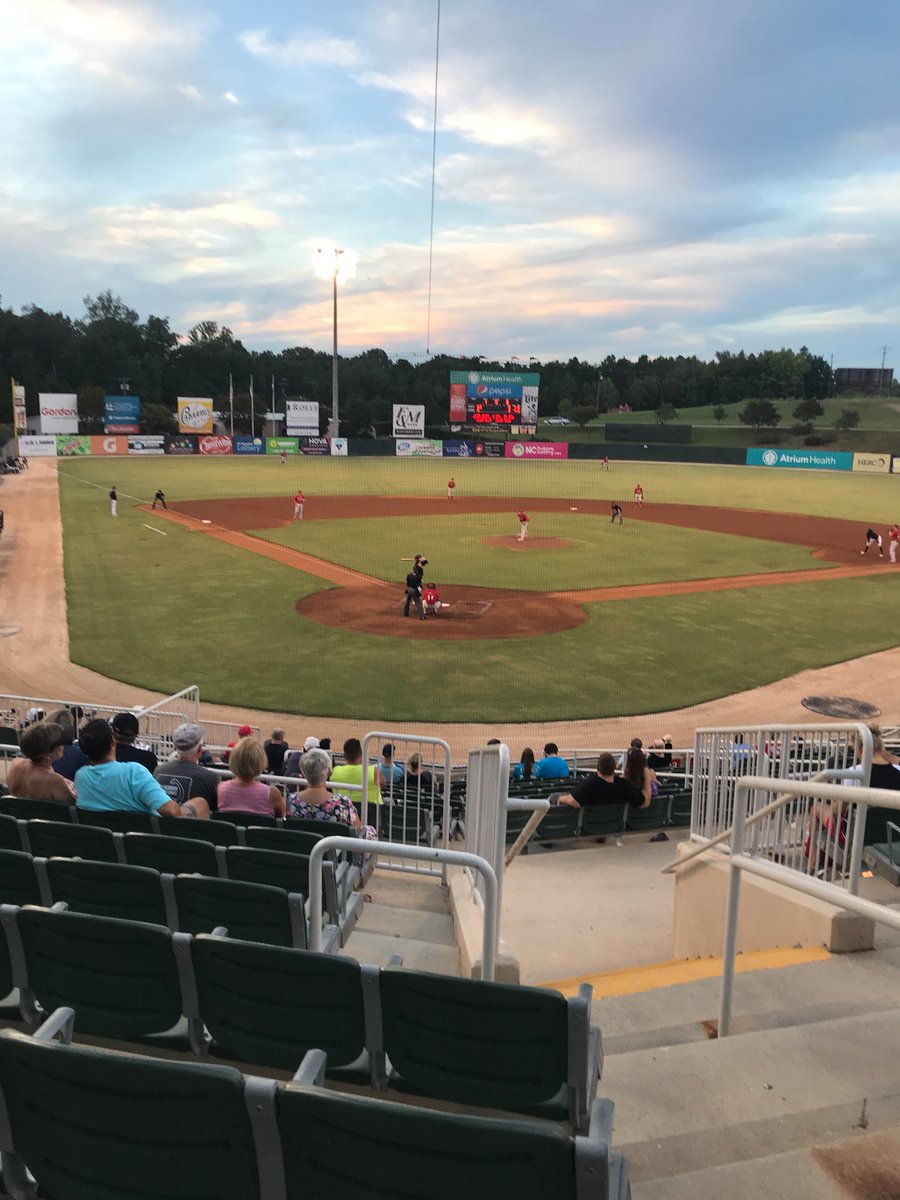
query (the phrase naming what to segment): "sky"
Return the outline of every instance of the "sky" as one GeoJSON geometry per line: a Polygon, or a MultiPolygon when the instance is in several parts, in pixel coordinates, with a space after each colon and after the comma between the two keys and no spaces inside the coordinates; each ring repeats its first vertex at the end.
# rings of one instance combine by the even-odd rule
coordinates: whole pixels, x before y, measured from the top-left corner
{"type": "Polygon", "coordinates": [[[339,340],[343,354],[379,347],[414,360],[436,353],[509,359],[697,354],[805,345],[842,367],[900,364],[900,5],[894,0],[559,0],[440,0],[436,144],[433,139],[438,0],[255,0],[0,0],[0,298],[7,308],[29,304],[79,317],[85,297],[110,288],[141,314],[167,316],[179,334],[205,318],[227,324],[250,349],[332,345],[332,283],[313,271],[318,247],[356,252],[356,275],[339,281],[339,340]],[[433,144],[435,155],[433,252],[431,238],[433,144]]]}

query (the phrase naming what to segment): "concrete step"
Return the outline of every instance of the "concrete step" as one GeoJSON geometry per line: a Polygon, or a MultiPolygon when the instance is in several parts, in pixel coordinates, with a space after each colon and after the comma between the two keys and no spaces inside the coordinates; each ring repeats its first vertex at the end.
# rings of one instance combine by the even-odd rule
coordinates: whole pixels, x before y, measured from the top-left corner
{"type": "Polygon", "coordinates": [[[400,955],[405,969],[436,973],[452,976],[460,976],[459,952],[456,945],[438,944],[382,933],[376,933],[356,928],[347,944],[339,953],[349,956],[362,963],[386,967],[393,956],[400,955]]]}
{"type": "Polygon", "coordinates": [[[714,1166],[632,1185],[633,1200],[754,1200],[764,1196],[768,1200],[871,1200],[900,1196],[900,1125],[892,1124],[879,1131],[865,1131],[857,1127],[846,1137],[813,1146],[720,1166],[714,1166]]]}
{"type": "Polygon", "coordinates": [[[723,1165],[809,1145],[853,1128],[866,1102],[869,1113],[900,1122],[900,1079],[896,1066],[900,1052],[900,1023],[894,1010],[744,1034],[738,1037],[629,1051],[607,1057],[600,1092],[615,1103],[615,1145],[629,1157],[635,1182],[683,1173],[697,1167],[723,1165]]]}

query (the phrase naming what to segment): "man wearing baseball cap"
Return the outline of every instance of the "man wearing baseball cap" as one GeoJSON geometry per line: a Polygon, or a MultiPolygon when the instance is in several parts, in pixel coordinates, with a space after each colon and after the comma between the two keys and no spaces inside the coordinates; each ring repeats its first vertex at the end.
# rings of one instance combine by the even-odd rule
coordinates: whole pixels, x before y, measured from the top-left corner
{"type": "Polygon", "coordinates": [[[196,723],[184,723],[176,729],[173,736],[174,756],[170,761],[159,766],[155,772],[155,777],[169,797],[181,806],[188,800],[197,797],[206,801],[211,811],[217,808],[216,797],[219,778],[215,773],[200,765],[199,760],[203,750],[203,729],[196,723]]]}
{"type": "Polygon", "coordinates": [[[139,720],[132,712],[124,711],[116,714],[110,722],[115,742],[116,760],[120,762],[135,761],[145,766],[152,774],[158,765],[158,757],[150,750],[139,747],[134,744],[139,731],[139,720]]]}
{"type": "Polygon", "coordinates": [[[222,761],[227,764],[230,757],[230,751],[236,744],[240,738],[253,736],[253,728],[248,724],[242,724],[238,729],[238,738],[227,743],[227,747],[222,754],[222,761]]]}

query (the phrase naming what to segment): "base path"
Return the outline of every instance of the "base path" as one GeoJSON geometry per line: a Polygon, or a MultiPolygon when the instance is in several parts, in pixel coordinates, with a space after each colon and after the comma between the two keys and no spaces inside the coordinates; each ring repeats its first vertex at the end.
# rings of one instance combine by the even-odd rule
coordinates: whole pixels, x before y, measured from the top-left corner
{"type": "MultiPolygon", "coordinates": [[[[62,535],[55,459],[35,459],[24,474],[0,478],[0,507],[5,511],[6,528],[0,540],[0,632],[17,630],[0,638],[0,691],[17,695],[88,701],[127,707],[152,704],[164,696],[101,675],[70,662],[62,561],[62,535]]],[[[565,748],[625,746],[636,733],[646,739],[670,733],[678,746],[689,745],[698,726],[749,725],[777,722],[817,723],[800,701],[811,694],[860,695],[882,709],[882,724],[895,724],[900,716],[900,651],[899,647],[854,660],[796,674],[772,684],[682,709],[613,719],[530,723],[402,723],[407,732],[446,738],[459,761],[469,749],[496,737],[510,744],[514,758],[524,745],[539,746],[552,739],[565,748]]],[[[247,720],[267,731],[282,724],[291,745],[299,745],[308,734],[329,735],[337,744],[370,728],[391,728],[377,711],[361,720],[269,712],[202,702],[201,719],[240,723],[247,720]]],[[[105,512],[106,498],[101,488],[97,502],[105,512]]],[[[184,677],[176,685],[185,686],[195,681],[184,677]]],[[[645,506],[645,516],[651,517],[652,506],[645,506]]]]}

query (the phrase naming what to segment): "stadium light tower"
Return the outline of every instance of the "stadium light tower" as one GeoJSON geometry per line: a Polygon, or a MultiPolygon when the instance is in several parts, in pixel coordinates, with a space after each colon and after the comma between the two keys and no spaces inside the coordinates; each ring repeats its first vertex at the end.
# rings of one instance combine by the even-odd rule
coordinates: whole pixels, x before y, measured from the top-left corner
{"type": "Polygon", "coordinates": [[[314,259],[315,274],[321,279],[331,279],[333,284],[333,358],[332,381],[332,413],[329,430],[329,437],[339,437],[338,347],[337,285],[339,280],[344,281],[353,277],[355,273],[356,257],[354,252],[332,245],[318,246],[314,259]]]}

